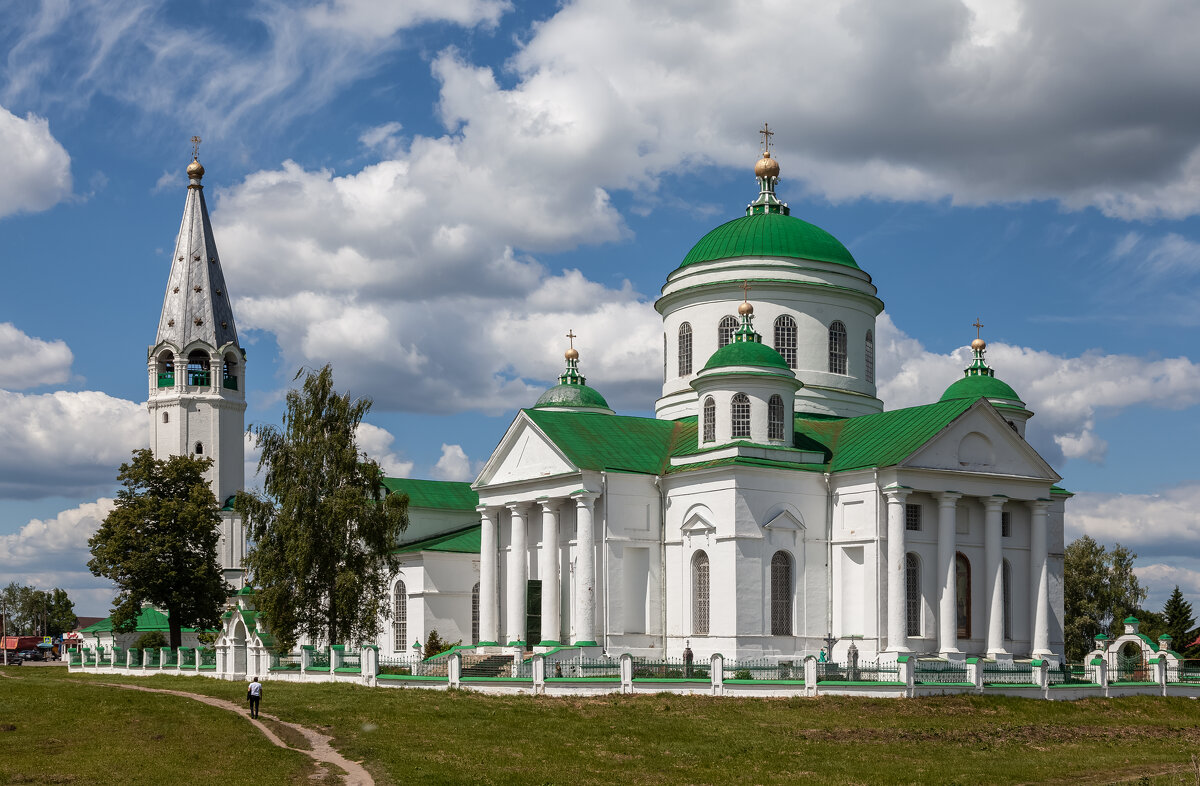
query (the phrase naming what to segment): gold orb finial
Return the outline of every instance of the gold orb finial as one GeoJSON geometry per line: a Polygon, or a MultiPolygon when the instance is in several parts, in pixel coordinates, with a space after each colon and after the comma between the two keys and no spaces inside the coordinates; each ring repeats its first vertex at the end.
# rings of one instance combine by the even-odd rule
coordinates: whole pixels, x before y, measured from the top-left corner
{"type": "Polygon", "coordinates": [[[756,162],[754,170],[757,178],[779,178],[780,168],[778,162],[772,158],[769,151],[764,151],[763,156],[756,162]]]}
{"type": "Polygon", "coordinates": [[[573,340],[578,336],[572,332],[574,331],[570,329],[567,335],[570,343],[569,349],[565,351],[564,356],[566,360],[577,360],[579,356],[579,352],[573,346],[573,340]]]}
{"type": "Polygon", "coordinates": [[[748,315],[753,314],[754,310],[753,305],[748,302],[744,302],[738,306],[738,311],[739,315],[744,316],[748,315]]]}
{"type": "Polygon", "coordinates": [[[193,146],[193,160],[188,166],[186,171],[189,178],[199,179],[203,177],[205,170],[198,160],[198,149],[201,139],[197,136],[193,136],[190,140],[193,146]]]}
{"type": "Polygon", "coordinates": [[[987,345],[986,341],[981,338],[975,338],[971,343],[971,348],[974,350],[981,350],[985,349],[987,345]]]}

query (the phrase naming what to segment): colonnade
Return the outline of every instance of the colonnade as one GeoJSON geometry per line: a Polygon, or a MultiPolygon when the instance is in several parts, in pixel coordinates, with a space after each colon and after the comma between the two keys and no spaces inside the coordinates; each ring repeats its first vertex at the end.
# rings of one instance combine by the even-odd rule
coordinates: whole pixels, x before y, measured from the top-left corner
{"type": "Polygon", "coordinates": [[[571,617],[575,646],[596,646],[596,582],[594,508],[597,493],[582,491],[560,498],[543,498],[533,502],[514,502],[499,506],[482,505],[477,508],[481,522],[479,646],[556,646],[565,643],[561,626],[560,512],[564,504],[576,505],[576,572],[571,617]],[[538,566],[542,589],[541,606],[542,637],[540,642],[527,642],[528,528],[531,515],[541,515],[541,548],[538,566]],[[504,509],[508,510],[511,529],[505,592],[506,625],[503,640],[500,633],[499,534],[501,514],[504,509]]]}
{"type": "MultiPolygon", "coordinates": [[[[1032,658],[1052,655],[1048,645],[1050,620],[1047,523],[1050,501],[1042,499],[1022,503],[1001,495],[978,498],[985,508],[984,531],[984,565],[986,652],[989,657],[1009,655],[1004,648],[1004,614],[1002,516],[1004,504],[1027,504],[1031,511],[1030,554],[1030,575],[1034,581],[1031,594],[1032,658]]],[[[887,652],[909,653],[906,610],[906,575],[908,547],[904,504],[914,489],[896,486],[884,489],[887,505],[887,652]]],[[[938,652],[945,656],[959,653],[956,593],[957,504],[964,494],[946,491],[932,493],[938,502],[937,555],[938,601],[938,652]]]]}

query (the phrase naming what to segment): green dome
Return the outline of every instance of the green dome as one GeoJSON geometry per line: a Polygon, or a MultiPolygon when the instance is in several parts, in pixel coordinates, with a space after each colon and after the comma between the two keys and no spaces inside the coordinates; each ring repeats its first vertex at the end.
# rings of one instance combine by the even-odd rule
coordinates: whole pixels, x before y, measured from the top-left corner
{"type": "Polygon", "coordinates": [[[594,408],[607,410],[611,409],[601,394],[593,388],[580,384],[559,384],[547,390],[537,401],[534,408],[594,408]]]}
{"type": "Polygon", "coordinates": [[[858,269],[857,263],[843,244],[825,230],[797,218],[777,213],[764,213],[740,217],[719,226],[709,232],[694,246],[681,263],[680,267],[702,262],[747,256],[776,257],[814,260],[839,264],[858,269]]]}
{"type": "Polygon", "coordinates": [[[735,341],[719,349],[712,355],[704,366],[704,370],[734,366],[749,366],[775,368],[791,372],[788,364],[778,351],[764,344],[754,341],[735,341]]]}
{"type": "Polygon", "coordinates": [[[981,398],[1012,401],[1024,407],[1024,403],[1010,386],[993,376],[981,375],[965,376],[951,384],[941,396],[941,401],[968,398],[972,399],[981,398]]]}

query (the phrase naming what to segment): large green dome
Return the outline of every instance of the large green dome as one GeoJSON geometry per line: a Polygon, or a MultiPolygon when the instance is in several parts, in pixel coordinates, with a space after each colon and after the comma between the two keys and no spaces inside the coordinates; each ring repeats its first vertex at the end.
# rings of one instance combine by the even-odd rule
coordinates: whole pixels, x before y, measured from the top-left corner
{"type": "Polygon", "coordinates": [[[773,368],[790,371],[788,364],[778,351],[764,344],[754,341],[735,341],[719,349],[712,355],[704,366],[704,371],[723,367],[746,366],[773,368]]]}
{"type": "Polygon", "coordinates": [[[537,401],[534,408],[590,408],[612,410],[600,393],[591,387],[581,384],[560,384],[548,389],[537,401]]]}
{"type": "Polygon", "coordinates": [[[719,226],[709,232],[694,246],[681,263],[680,267],[702,262],[749,256],[806,259],[833,263],[859,269],[853,257],[843,244],[825,230],[800,219],[778,213],[762,213],[737,218],[719,226]]]}
{"type": "Polygon", "coordinates": [[[982,398],[1011,401],[1024,407],[1024,403],[1019,397],[1011,386],[992,376],[980,375],[962,377],[950,385],[941,397],[940,401],[968,398],[973,399],[982,398]]]}

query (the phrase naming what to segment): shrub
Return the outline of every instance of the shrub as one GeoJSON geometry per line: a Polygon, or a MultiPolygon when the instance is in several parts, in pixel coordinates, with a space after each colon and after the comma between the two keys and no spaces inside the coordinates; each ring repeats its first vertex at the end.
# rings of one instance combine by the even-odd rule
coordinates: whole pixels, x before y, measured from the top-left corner
{"type": "Polygon", "coordinates": [[[167,640],[161,631],[153,631],[142,634],[135,640],[133,647],[140,650],[161,648],[167,646],[167,640]]]}

